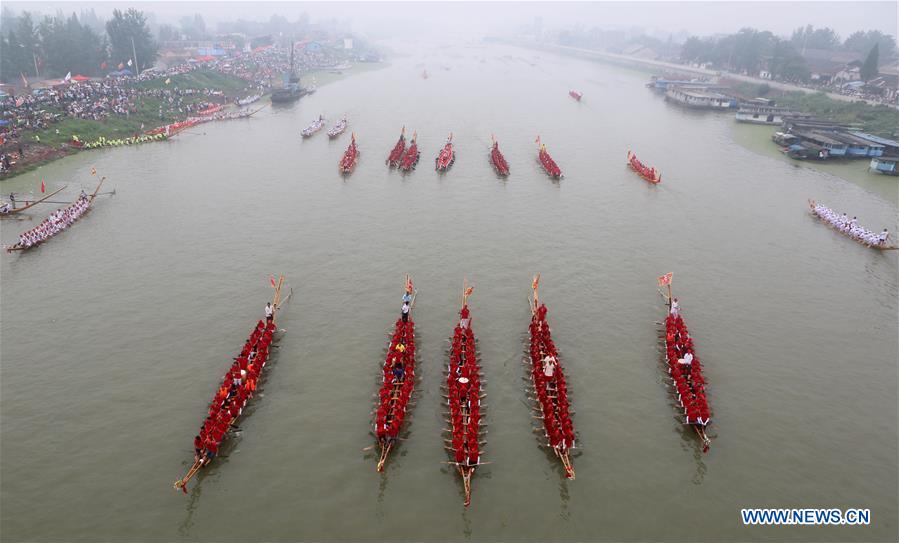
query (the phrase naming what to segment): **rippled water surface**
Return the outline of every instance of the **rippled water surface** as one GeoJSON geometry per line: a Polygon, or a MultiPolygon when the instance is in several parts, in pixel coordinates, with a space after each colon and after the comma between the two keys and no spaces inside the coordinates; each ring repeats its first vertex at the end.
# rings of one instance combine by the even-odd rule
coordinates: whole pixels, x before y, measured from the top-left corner
{"type": "MultiPolygon", "coordinates": [[[[386,68],[340,80],[287,108],[268,108],[251,120],[201,126],[168,142],[79,154],[3,184],[3,191],[33,186],[39,180],[90,187],[92,165],[117,189],[76,226],[31,253],[2,256],[2,444],[2,536],[8,541],[579,540],[895,540],[897,523],[897,254],[872,251],[833,232],[807,215],[809,196],[856,215],[870,228],[895,230],[897,207],[878,190],[750,150],[732,141],[733,117],[680,110],[643,87],[644,75],[588,62],[498,46],[415,49],[386,68]],[[286,329],[263,386],[226,453],[182,495],[171,488],[191,463],[191,443],[216,384],[270,297],[269,274],[285,274],[295,293],[279,320],[286,329]],[[473,478],[473,505],[464,511],[459,478],[442,463],[441,371],[464,277],[476,287],[470,302],[487,385],[487,464],[473,478]],[[525,299],[536,271],[570,387],[580,441],[576,481],[565,481],[558,464],[538,446],[526,401],[521,361],[529,315],[525,299]],[[399,312],[403,273],[416,278],[421,383],[407,435],[381,475],[376,472],[369,423],[386,334],[399,312]],[[657,329],[664,310],[655,277],[669,271],[705,367],[714,417],[712,450],[704,456],[678,421],[660,370],[657,329]],[[750,528],[741,525],[741,507],[871,507],[872,527],[750,528]],[[355,174],[343,180],[335,167],[350,138],[301,140],[298,131],[321,112],[333,121],[345,112],[358,138],[362,158],[355,174]],[[404,176],[383,166],[402,126],[418,131],[423,160],[417,172],[404,176]],[[664,172],[663,184],[652,187],[624,167],[628,148],[664,172]],[[538,133],[566,174],[561,183],[548,180],[534,159],[538,133]],[[513,174],[498,180],[486,161],[491,132],[499,139],[513,174]],[[455,134],[457,161],[441,176],[429,166],[449,131],[455,134]],[[571,87],[585,92],[581,104],[566,96],[571,87]]],[[[27,223],[2,223],[2,241],[8,244],[27,223]]]]}

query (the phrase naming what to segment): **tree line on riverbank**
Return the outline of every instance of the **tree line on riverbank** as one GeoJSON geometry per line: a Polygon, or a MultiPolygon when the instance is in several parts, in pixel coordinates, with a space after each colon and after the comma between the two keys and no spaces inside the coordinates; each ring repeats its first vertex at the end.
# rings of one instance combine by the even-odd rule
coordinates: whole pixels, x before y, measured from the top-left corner
{"type": "Polygon", "coordinates": [[[86,18],[92,22],[82,23],[74,12],[67,18],[60,12],[52,16],[46,16],[36,24],[29,12],[14,15],[6,8],[0,21],[0,43],[3,53],[0,57],[0,79],[7,82],[30,76],[61,77],[71,73],[92,76],[104,74],[117,69],[127,69],[137,73],[154,65],[158,55],[158,46],[150,31],[146,15],[141,11],[131,8],[125,11],[113,9],[112,17],[102,25],[103,33],[96,31],[96,17],[86,18]]]}
{"type": "Polygon", "coordinates": [[[808,49],[817,49],[827,51],[856,53],[865,60],[861,75],[865,82],[877,76],[879,61],[895,59],[897,55],[894,37],[876,30],[855,32],[841,43],[837,34],[830,28],[815,28],[810,25],[795,30],[790,39],[783,39],[768,31],[761,31],[751,28],[745,28],[736,33],[718,38],[705,38],[691,37],[685,41],[680,50],[680,60],[689,63],[707,63],[722,69],[739,73],[757,74],[761,70],[766,70],[776,79],[795,82],[808,82],[812,75],[810,67],[802,52],[808,49]]]}

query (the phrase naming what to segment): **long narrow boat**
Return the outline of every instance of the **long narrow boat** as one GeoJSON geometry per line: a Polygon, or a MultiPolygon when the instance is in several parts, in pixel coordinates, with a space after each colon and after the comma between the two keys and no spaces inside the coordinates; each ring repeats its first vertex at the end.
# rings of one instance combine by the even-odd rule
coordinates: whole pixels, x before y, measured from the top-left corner
{"type": "Polygon", "coordinates": [[[453,135],[451,132],[446,143],[438,155],[435,159],[435,169],[440,172],[446,172],[454,163],[455,159],[455,155],[452,141],[453,135]]]}
{"type": "Polygon", "coordinates": [[[414,389],[416,365],[414,327],[412,315],[416,294],[411,277],[407,275],[405,281],[405,289],[403,298],[404,308],[408,303],[408,310],[396,321],[393,333],[389,341],[385,361],[382,368],[382,381],[378,395],[378,406],[375,411],[374,428],[380,453],[377,468],[378,473],[383,471],[389,454],[397,442],[407,411],[408,404],[414,389]]]}
{"type": "Polygon", "coordinates": [[[403,155],[399,168],[402,172],[408,172],[415,169],[420,159],[420,152],[417,143],[417,132],[414,132],[408,148],[403,155]]]}
{"type": "Polygon", "coordinates": [[[538,145],[538,160],[546,173],[552,178],[557,180],[563,177],[562,171],[546,150],[545,146],[541,141],[540,137],[538,135],[536,142],[538,145]]]}
{"type": "Polygon", "coordinates": [[[891,246],[887,245],[891,235],[886,228],[879,235],[858,225],[855,218],[850,219],[845,213],[841,216],[836,212],[822,204],[817,204],[814,200],[808,199],[811,214],[835,230],[867,247],[883,251],[892,250],[899,250],[899,246],[891,246]]]}
{"type": "Polygon", "coordinates": [[[347,129],[348,123],[346,116],[343,116],[328,132],[329,139],[333,139],[341,135],[347,129]]]}
{"type": "Polygon", "coordinates": [[[543,426],[542,430],[549,447],[560,460],[564,469],[566,478],[575,480],[575,472],[570,457],[570,452],[575,446],[575,433],[570,413],[567,385],[555,345],[551,337],[551,331],[546,319],[547,307],[539,302],[538,291],[540,275],[536,274],[532,284],[533,295],[530,301],[532,317],[529,329],[530,341],[529,355],[530,359],[529,370],[536,402],[537,418],[542,420],[543,426]]]}
{"type": "Polygon", "coordinates": [[[4,207],[8,204],[4,202],[4,203],[0,208],[0,217],[15,215],[24,211],[36,205],[45,201],[68,187],[65,184],[64,186],[49,194],[37,200],[29,202],[26,199],[23,206],[15,208],[10,207],[4,210],[4,207]]]}
{"type": "Polygon", "coordinates": [[[359,152],[356,143],[355,135],[353,132],[351,142],[345,152],[339,164],[339,171],[344,175],[349,175],[356,167],[358,160],[359,152]]]}
{"type": "Polygon", "coordinates": [[[5,248],[7,252],[24,251],[38,246],[70,227],[81,218],[90,211],[93,203],[97,196],[102,185],[106,178],[102,177],[94,192],[89,196],[82,192],[77,199],[66,207],[58,211],[63,215],[67,214],[74,219],[61,227],[56,226],[58,223],[49,218],[44,220],[41,224],[20,235],[20,241],[5,248]],[[43,228],[54,227],[57,229],[51,229],[45,237],[36,239],[30,243],[23,244],[21,240],[27,237],[29,232],[36,232],[43,228]]]}
{"type": "Polygon", "coordinates": [[[636,155],[632,151],[628,150],[627,157],[628,166],[645,180],[653,184],[657,184],[661,182],[661,173],[653,167],[648,167],[638,160],[636,155]]]}
{"type": "Polygon", "coordinates": [[[237,100],[237,105],[243,107],[252,104],[261,99],[262,95],[257,93],[257,94],[249,96],[245,98],[237,100]]]}
{"type": "Polygon", "coordinates": [[[228,435],[229,431],[236,423],[246,405],[254,396],[269,358],[271,345],[277,328],[275,323],[278,310],[289,300],[292,290],[282,301],[281,296],[284,284],[284,277],[280,276],[276,284],[272,276],[274,295],[270,306],[271,318],[266,315],[266,321],[258,321],[245,343],[239,356],[235,358],[217,389],[208,409],[208,414],[194,439],[194,447],[195,455],[193,464],[185,475],[174,482],[174,488],[187,494],[187,484],[204,467],[210,464],[218,454],[219,448],[228,435]]]}
{"type": "Polygon", "coordinates": [[[677,298],[672,297],[671,289],[672,273],[659,277],[659,286],[668,286],[666,298],[669,309],[665,319],[664,340],[665,349],[664,358],[668,371],[671,376],[678,405],[683,411],[685,423],[691,426],[700,438],[703,452],[708,452],[711,442],[706,433],[706,428],[710,421],[710,410],[705,390],[705,384],[699,359],[694,350],[693,341],[682,318],[677,298]]]}
{"type": "Polygon", "coordinates": [[[474,334],[471,325],[472,321],[467,303],[473,287],[463,286],[462,305],[459,315],[460,320],[454,329],[450,345],[449,362],[446,368],[446,400],[449,428],[444,430],[450,434],[450,439],[445,439],[445,448],[449,451],[451,458],[450,464],[455,466],[463,481],[464,495],[464,504],[467,508],[471,501],[471,478],[480,462],[481,428],[481,400],[484,396],[481,392],[481,374],[474,334]]]}
{"type": "Polygon", "coordinates": [[[402,127],[401,134],[397,142],[386,160],[386,164],[391,168],[398,167],[405,153],[405,127],[402,127]]]}
{"type": "Polygon", "coordinates": [[[489,157],[492,165],[497,175],[504,177],[508,176],[510,172],[509,166],[504,156],[499,149],[495,136],[492,135],[492,144],[489,157]]]}
{"type": "Polygon", "coordinates": [[[321,130],[325,125],[325,119],[321,114],[317,119],[313,121],[305,128],[301,132],[302,137],[307,138],[312,136],[321,130]]]}

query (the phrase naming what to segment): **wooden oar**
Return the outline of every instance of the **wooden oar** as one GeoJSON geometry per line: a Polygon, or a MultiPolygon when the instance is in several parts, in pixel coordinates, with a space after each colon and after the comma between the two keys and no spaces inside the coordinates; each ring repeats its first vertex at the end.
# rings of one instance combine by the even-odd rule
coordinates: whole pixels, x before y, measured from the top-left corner
{"type": "Polygon", "coordinates": [[[30,208],[39,203],[60,203],[58,202],[47,202],[48,199],[65,189],[68,185],[64,185],[64,186],[57,190],[38,200],[29,203],[28,200],[24,200],[25,204],[23,207],[12,209],[4,215],[9,215],[21,212],[30,208]]]}

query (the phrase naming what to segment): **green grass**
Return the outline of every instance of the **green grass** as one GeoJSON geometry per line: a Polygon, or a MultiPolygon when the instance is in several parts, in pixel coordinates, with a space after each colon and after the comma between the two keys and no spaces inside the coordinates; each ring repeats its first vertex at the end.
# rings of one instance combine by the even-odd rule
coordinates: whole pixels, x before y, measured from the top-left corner
{"type": "Polygon", "coordinates": [[[197,70],[189,73],[171,76],[169,85],[165,85],[165,79],[161,78],[140,82],[135,85],[139,88],[151,89],[164,88],[200,89],[207,88],[221,90],[227,93],[233,93],[241,91],[247,87],[247,82],[239,78],[210,70],[197,70]]]}
{"type": "MultiPolygon", "coordinates": [[[[168,112],[164,103],[162,120],[159,116],[160,101],[150,97],[138,99],[136,112],[127,117],[111,116],[101,121],[67,118],[36,134],[40,139],[40,143],[55,146],[68,143],[75,134],[84,142],[93,142],[101,136],[108,138],[129,137],[143,130],[147,130],[182,119],[181,115],[176,117],[168,112]]],[[[198,70],[185,74],[172,76],[169,86],[165,84],[165,79],[161,78],[140,82],[135,86],[146,89],[163,88],[201,89],[206,88],[220,90],[226,93],[235,93],[244,89],[247,83],[241,79],[209,70],[198,70]]],[[[184,104],[193,103],[205,100],[203,96],[184,97],[184,104]]],[[[28,140],[34,142],[34,135],[29,135],[28,140]]]]}
{"type": "Polygon", "coordinates": [[[873,106],[861,101],[851,102],[844,102],[831,99],[823,93],[810,94],[801,92],[789,92],[777,98],[778,104],[813,114],[818,117],[844,123],[861,125],[864,131],[885,137],[892,137],[899,126],[899,110],[885,105],[879,105],[873,106]]]}
{"type": "Polygon", "coordinates": [[[762,96],[774,99],[778,105],[790,108],[802,113],[810,113],[821,119],[859,126],[866,132],[888,138],[893,137],[899,128],[899,110],[885,105],[871,105],[862,101],[848,102],[834,100],[822,92],[814,93],[806,93],[801,91],[779,92],[773,88],[761,95],[763,85],[745,82],[733,83],[732,88],[739,93],[752,97],[762,96]]]}

